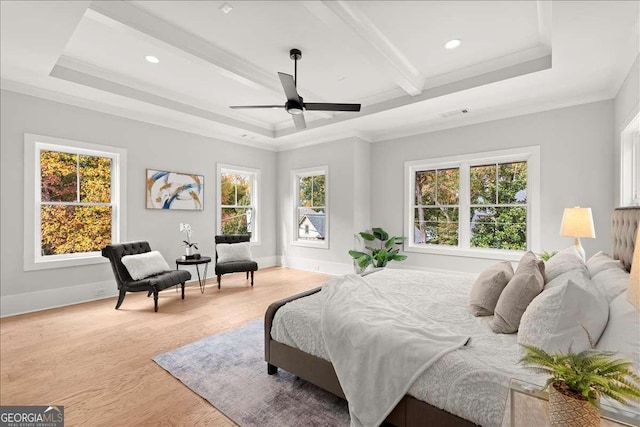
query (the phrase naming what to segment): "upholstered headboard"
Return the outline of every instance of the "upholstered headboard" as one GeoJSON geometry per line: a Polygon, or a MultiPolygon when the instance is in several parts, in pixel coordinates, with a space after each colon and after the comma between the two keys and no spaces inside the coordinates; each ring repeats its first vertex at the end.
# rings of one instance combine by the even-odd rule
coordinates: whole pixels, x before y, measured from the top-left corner
{"type": "Polygon", "coordinates": [[[634,248],[635,247],[636,231],[640,222],[640,207],[621,207],[614,210],[612,217],[612,258],[621,260],[626,270],[630,272],[634,248]]]}

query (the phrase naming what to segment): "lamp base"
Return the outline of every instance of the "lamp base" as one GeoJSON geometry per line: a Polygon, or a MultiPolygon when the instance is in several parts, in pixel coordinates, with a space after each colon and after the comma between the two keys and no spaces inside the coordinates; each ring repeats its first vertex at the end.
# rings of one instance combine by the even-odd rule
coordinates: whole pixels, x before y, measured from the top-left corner
{"type": "Polygon", "coordinates": [[[582,246],[579,238],[575,238],[575,246],[574,246],[576,251],[581,258],[582,260],[586,262],[586,256],[584,248],[582,246]]]}

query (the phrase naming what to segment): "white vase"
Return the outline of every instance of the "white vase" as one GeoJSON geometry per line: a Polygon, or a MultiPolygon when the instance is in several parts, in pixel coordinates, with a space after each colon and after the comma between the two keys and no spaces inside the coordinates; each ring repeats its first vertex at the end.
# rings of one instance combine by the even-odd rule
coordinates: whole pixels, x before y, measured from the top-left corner
{"type": "Polygon", "coordinates": [[[189,246],[185,246],[185,254],[186,256],[190,256],[192,252],[191,247],[189,246]]]}

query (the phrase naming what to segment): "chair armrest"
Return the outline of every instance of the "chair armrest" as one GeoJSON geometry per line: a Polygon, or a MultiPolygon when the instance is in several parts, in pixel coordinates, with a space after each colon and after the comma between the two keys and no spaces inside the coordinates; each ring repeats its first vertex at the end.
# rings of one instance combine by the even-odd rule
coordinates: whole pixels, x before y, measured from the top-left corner
{"type": "Polygon", "coordinates": [[[283,299],[282,299],[272,303],[267,309],[264,322],[265,330],[265,359],[268,363],[270,359],[270,347],[269,343],[271,339],[270,333],[272,325],[273,319],[278,309],[285,305],[287,303],[316,293],[320,291],[322,287],[318,287],[283,299]]]}

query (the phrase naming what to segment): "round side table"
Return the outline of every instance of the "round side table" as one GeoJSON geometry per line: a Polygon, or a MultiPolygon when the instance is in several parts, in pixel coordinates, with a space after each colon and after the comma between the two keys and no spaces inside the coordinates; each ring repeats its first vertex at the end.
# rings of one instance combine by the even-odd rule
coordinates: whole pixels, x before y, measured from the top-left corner
{"type": "Polygon", "coordinates": [[[180,265],[187,266],[195,266],[197,272],[199,285],[202,294],[204,292],[206,281],[207,276],[208,266],[211,261],[211,257],[206,256],[202,256],[197,259],[184,259],[180,258],[176,259],[176,269],[178,270],[180,265]],[[204,275],[200,276],[199,265],[204,264],[204,269],[203,274],[204,275]]]}

